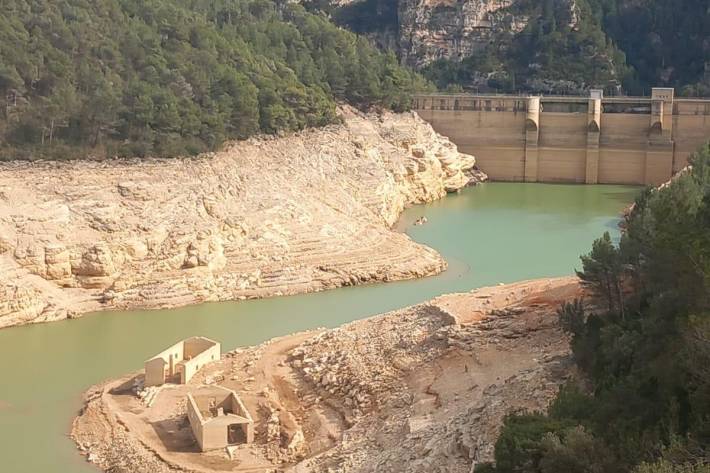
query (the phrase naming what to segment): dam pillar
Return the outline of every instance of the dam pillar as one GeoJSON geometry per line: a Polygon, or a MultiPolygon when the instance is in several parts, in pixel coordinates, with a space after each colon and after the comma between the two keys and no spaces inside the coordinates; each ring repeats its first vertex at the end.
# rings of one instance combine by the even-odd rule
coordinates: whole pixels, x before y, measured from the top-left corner
{"type": "Polygon", "coordinates": [[[541,107],[540,102],[540,97],[529,97],[527,100],[527,108],[525,126],[525,145],[524,168],[524,182],[537,182],[538,178],[538,151],[540,111],[541,107]]]}
{"type": "Polygon", "coordinates": [[[601,129],[602,91],[593,89],[590,93],[590,98],[588,104],[587,135],[586,162],[585,182],[588,184],[598,184],[599,158],[599,150],[601,129]]]}
{"type": "Polygon", "coordinates": [[[653,88],[651,99],[651,113],[646,154],[644,184],[649,185],[658,185],[670,179],[673,171],[674,145],[672,136],[674,99],[674,88],[653,88]]]}

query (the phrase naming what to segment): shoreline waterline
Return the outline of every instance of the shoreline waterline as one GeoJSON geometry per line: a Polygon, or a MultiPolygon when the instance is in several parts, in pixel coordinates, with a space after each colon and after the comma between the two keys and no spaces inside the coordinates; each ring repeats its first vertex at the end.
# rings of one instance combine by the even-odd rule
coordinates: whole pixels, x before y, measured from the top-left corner
{"type": "Polygon", "coordinates": [[[626,186],[591,186],[489,183],[468,189],[431,204],[412,207],[404,212],[397,227],[405,230],[414,239],[439,251],[449,264],[449,268],[439,275],[415,280],[341,288],[322,292],[247,301],[210,303],[165,310],[104,312],[70,320],[10,328],[0,331],[0,371],[6,376],[0,395],[0,455],[15,472],[33,472],[56,471],[70,473],[97,471],[80,457],[67,436],[71,419],[81,404],[81,392],[93,384],[140,368],[144,359],[160,348],[188,335],[198,334],[220,339],[225,349],[256,344],[273,337],[321,326],[330,327],[421,302],[443,293],[465,291],[481,286],[532,278],[571,274],[580,254],[589,250],[592,240],[606,230],[618,235],[619,212],[631,202],[640,189],[626,186]],[[426,216],[428,223],[418,226],[410,225],[420,216],[426,216]]]}

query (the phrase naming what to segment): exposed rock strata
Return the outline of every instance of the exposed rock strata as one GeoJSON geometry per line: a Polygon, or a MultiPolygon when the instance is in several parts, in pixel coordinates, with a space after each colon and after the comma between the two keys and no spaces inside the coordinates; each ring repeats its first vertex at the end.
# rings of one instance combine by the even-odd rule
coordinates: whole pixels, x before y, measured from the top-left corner
{"type": "MultiPolygon", "coordinates": [[[[460,60],[481,50],[504,37],[521,32],[531,19],[525,12],[529,10],[523,0],[399,0],[398,7],[399,31],[399,46],[402,56],[409,65],[422,66],[441,58],[460,60]]],[[[570,27],[574,28],[579,20],[579,8],[575,0],[558,0],[555,4],[555,8],[569,10],[570,27]]]]}
{"type": "Polygon", "coordinates": [[[415,66],[422,66],[437,59],[463,59],[484,48],[497,33],[506,32],[517,33],[527,25],[528,18],[522,15],[516,15],[510,10],[515,0],[468,0],[461,2],[446,0],[400,0],[398,10],[400,29],[399,43],[402,55],[406,62],[415,66]]]}
{"type": "MultiPolygon", "coordinates": [[[[500,48],[509,41],[510,37],[522,31],[530,21],[538,21],[532,15],[537,2],[530,2],[526,0],[396,0],[396,18],[384,18],[390,27],[366,33],[382,47],[398,50],[404,62],[415,67],[422,67],[438,59],[460,60],[479,52],[490,45],[500,48]]],[[[570,27],[575,28],[579,21],[580,10],[576,0],[555,0],[553,8],[569,11],[570,27]]],[[[330,5],[341,6],[365,1],[365,0],[331,0],[330,5]]],[[[484,77],[480,76],[481,84],[485,84],[484,77]]]]}
{"type": "Polygon", "coordinates": [[[344,108],[344,124],[278,138],[262,138],[236,143],[222,152],[193,159],[94,162],[36,163],[0,163],[0,327],[58,319],[99,309],[170,307],[205,301],[230,300],[314,291],[346,285],[419,277],[440,272],[446,264],[437,253],[389,229],[406,205],[431,201],[482,177],[472,173],[474,158],[460,153],[450,141],[440,136],[414,114],[366,116],[344,108]]]}
{"type": "Polygon", "coordinates": [[[131,383],[132,377],[93,388],[87,396],[85,411],[75,421],[72,435],[86,456],[106,471],[141,473],[188,471],[230,472],[237,466],[246,471],[281,471],[297,473],[334,472],[422,472],[469,473],[475,463],[490,460],[504,415],[514,410],[544,410],[573,368],[568,340],[559,326],[556,311],[560,304],[583,294],[577,278],[553,278],[482,289],[468,293],[442,296],[429,302],[349,324],[333,330],[297,334],[228,353],[222,360],[206,367],[190,383],[194,386],[216,383],[238,391],[255,418],[257,434],[253,445],[239,450],[233,459],[224,452],[196,454],[188,426],[180,423],[181,408],[175,391],[191,387],[174,387],[160,394],[156,405],[146,408],[112,386],[131,383]],[[156,435],[153,426],[161,423],[161,415],[170,415],[170,434],[156,435]]]}

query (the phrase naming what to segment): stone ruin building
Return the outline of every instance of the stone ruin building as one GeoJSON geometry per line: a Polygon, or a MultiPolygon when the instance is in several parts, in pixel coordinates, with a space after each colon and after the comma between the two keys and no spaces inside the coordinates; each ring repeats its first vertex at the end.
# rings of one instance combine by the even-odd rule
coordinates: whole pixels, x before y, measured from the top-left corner
{"type": "Polygon", "coordinates": [[[169,382],[180,384],[186,384],[198,370],[207,364],[220,359],[221,349],[219,342],[203,337],[195,336],[181,341],[170,347],[146,361],[144,365],[145,369],[145,386],[159,386],[169,382]]]}
{"type": "Polygon", "coordinates": [[[254,439],[254,421],[238,395],[232,390],[218,386],[211,386],[198,388],[187,395],[187,414],[192,431],[202,452],[247,443],[252,443],[254,439]]]}

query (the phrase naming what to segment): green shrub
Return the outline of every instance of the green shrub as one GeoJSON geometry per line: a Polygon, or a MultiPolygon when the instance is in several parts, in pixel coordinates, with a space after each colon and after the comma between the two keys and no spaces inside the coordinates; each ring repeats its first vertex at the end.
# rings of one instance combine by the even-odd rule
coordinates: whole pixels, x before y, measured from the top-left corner
{"type": "Polygon", "coordinates": [[[592,252],[583,258],[582,278],[603,302],[607,312],[585,317],[580,303],[566,304],[560,311],[561,324],[572,334],[572,349],[589,389],[588,393],[574,384],[564,385],[550,406],[548,415],[536,414],[512,415],[507,418],[495,447],[495,473],[631,472],[638,473],[706,473],[710,451],[710,147],[704,145],[691,159],[693,167],[663,188],[645,193],[637,203],[618,247],[606,236],[595,242],[592,252]],[[623,286],[624,294],[614,291],[623,286]]]}

